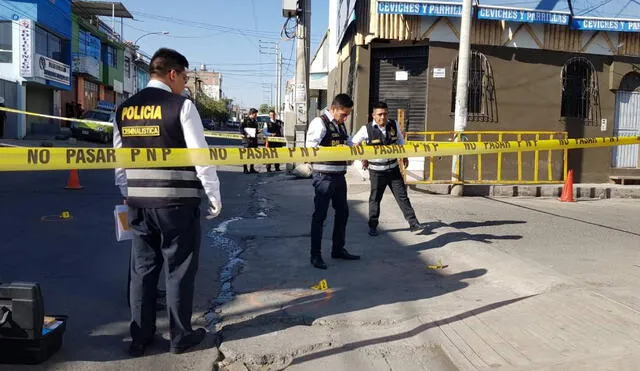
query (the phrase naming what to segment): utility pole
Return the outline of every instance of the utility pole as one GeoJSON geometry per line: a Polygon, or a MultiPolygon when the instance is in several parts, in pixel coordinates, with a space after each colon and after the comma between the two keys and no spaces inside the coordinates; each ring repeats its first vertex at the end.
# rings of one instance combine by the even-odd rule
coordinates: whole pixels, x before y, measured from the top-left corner
{"type": "Polygon", "coordinates": [[[263,43],[260,39],[260,53],[267,55],[275,55],[276,59],[276,82],[275,105],[274,105],[273,96],[271,100],[271,105],[275,107],[275,111],[279,116],[281,113],[281,101],[282,79],[282,57],[280,49],[279,42],[272,42],[274,43],[265,42],[263,43]],[[268,46],[269,44],[273,44],[273,47],[268,46]]]}
{"type": "MultiPolygon", "coordinates": [[[[463,0],[458,61],[457,68],[457,79],[454,130],[454,142],[461,142],[463,133],[466,128],[468,116],[468,92],[469,70],[470,48],[470,36],[472,19],[471,14],[472,7],[471,0],[463,0]]],[[[459,155],[453,155],[452,160],[451,179],[453,184],[451,190],[451,195],[459,197],[463,195],[463,184],[457,184],[463,180],[462,170],[463,164],[463,156],[459,155]]]]}
{"type": "Polygon", "coordinates": [[[305,147],[306,133],[308,125],[308,97],[309,75],[308,71],[309,65],[310,33],[311,11],[311,0],[298,0],[298,8],[299,10],[296,40],[296,65],[295,88],[295,110],[296,114],[295,137],[295,145],[299,147],[305,147]]]}

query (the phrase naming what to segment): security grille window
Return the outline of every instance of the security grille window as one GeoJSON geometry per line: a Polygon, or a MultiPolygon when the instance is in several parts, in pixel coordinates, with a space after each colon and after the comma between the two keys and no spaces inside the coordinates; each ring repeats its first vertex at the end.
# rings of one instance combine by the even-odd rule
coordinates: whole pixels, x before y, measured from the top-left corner
{"type": "MultiPolygon", "coordinates": [[[[485,55],[476,51],[472,51],[470,60],[469,69],[468,94],[467,99],[468,120],[475,121],[497,121],[497,108],[495,96],[495,85],[491,67],[485,55]]],[[[453,63],[451,71],[452,85],[451,114],[455,114],[455,106],[457,87],[458,58],[456,58],[453,63]]]]}
{"type": "Polygon", "coordinates": [[[125,73],[127,78],[131,78],[131,66],[130,59],[129,57],[125,57],[124,67],[125,73]]]}
{"type": "Polygon", "coordinates": [[[0,63],[12,63],[12,22],[6,22],[2,21],[4,22],[0,22],[0,63]]]}
{"type": "Polygon", "coordinates": [[[118,67],[117,62],[117,49],[114,47],[110,45],[106,45],[105,49],[104,58],[105,58],[104,63],[108,66],[113,68],[117,68],[118,67]]]}
{"type": "Polygon", "coordinates": [[[84,83],[84,107],[85,111],[91,110],[97,106],[98,97],[99,93],[99,89],[98,85],[92,82],[85,80],[84,83]]]}
{"type": "Polygon", "coordinates": [[[576,57],[570,59],[564,66],[562,72],[562,97],[561,116],[564,118],[573,118],[582,119],[588,122],[597,122],[599,115],[599,92],[596,72],[592,63],[587,59],[583,57],[576,57]]]}

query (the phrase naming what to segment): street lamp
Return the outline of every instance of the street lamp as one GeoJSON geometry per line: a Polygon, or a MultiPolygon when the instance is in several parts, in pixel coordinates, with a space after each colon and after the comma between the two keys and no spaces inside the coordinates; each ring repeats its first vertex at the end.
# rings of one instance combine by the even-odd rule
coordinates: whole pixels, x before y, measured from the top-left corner
{"type": "Polygon", "coordinates": [[[144,37],[149,35],[160,34],[165,35],[169,35],[169,32],[167,31],[159,31],[157,32],[153,32],[147,33],[137,38],[134,43],[134,46],[137,45],[137,42],[144,37]]]}

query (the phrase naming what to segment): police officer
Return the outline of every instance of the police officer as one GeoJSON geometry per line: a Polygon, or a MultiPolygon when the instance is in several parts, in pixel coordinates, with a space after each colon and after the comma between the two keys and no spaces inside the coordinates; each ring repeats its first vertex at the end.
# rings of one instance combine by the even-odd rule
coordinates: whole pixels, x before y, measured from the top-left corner
{"type": "MultiPolygon", "coordinates": [[[[268,137],[283,137],[282,129],[283,127],[283,122],[276,118],[276,114],[274,110],[270,110],[269,113],[270,120],[264,123],[263,130],[263,134],[268,137]]],[[[269,142],[269,147],[274,148],[283,147],[285,143],[279,142],[269,142]]],[[[266,164],[267,172],[271,172],[271,164],[266,164]]],[[[275,171],[280,171],[280,164],[275,164],[275,171]]]]}
{"type": "MultiPolygon", "coordinates": [[[[407,194],[406,186],[399,168],[397,159],[374,159],[363,162],[363,167],[369,169],[371,188],[369,200],[369,235],[376,236],[380,212],[380,203],[386,188],[390,188],[405,218],[409,224],[411,232],[425,228],[418,221],[407,194]]],[[[405,144],[404,139],[400,128],[396,122],[388,119],[389,113],[387,103],[379,102],[373,105],[373,121],[362,127],[352,138],[352,146],[364,142],[368,145],[376,145],[405,144]]],[[[403,161],[406,167],[409,162],[405,157],[403,161]]]]}
{"type": "MultiPolygon", "coordinates": [[[[206,330],[201,328],[193,330],[191,323],[193,307],[195,277],[197,270],[201,237],[200,214],[201,192],[203,187],[209,201],[208,218],[215,218],[221,211],[219,184],[216,168],[211,166],[188,167],[132,169],[116,169],[116,182],[129,207],[129,222],[134,234],[132,243],[130,297],[132,319],[130,326],[132,341],[129,347],[129,354],[134,357],[143,356],[146,348],[153,342],[155,329],[157,284],[164,263],[166,270],[166,290],[170,332],[170,352],[181,353],[201,342],[206,335],[206,330]]],[[[149,67],[151,79],[146,88],[125,101],[117,110],[113,136],[114,148],[208,148],[204,135],[200,117],[193,103],[181,95],[187,81],[188,60],[175,50],[161,48],[153,55],[149,67]]]]}
{"type": "MultiPolygon", "coordinates": [[[[321,255],[321,245],[324,222],[326,218],[329,205],[331,203],[335,211],[333,232],[332,259],[359,260],[359,256],[350,254],[345,248],[345,235],[348,216],[347,187],[345,176],[347,169],[347,161],[313,162],[312,183],[315,189],[314,208],[311,226],[311,264],[315,267],[321,269],[328,269],[321,255]]],[[[348,135],[344,123],[353,108],[353,101],[347,94],[338,94],[334,99],[330,107],[320,116],[312,120],[309,126],[306,139],[306,148],[327,147],[347,145],[348,141],[348,135]]]]}
{"type": "MultiPolygon", "coordinates": [[[[239,128],[240,132],[244,139],[246,148],[258,148],[258,143],[257,136],[259,127],[257,122],[257,118],[258,110],[254,108],[249,109],[249,115],[244,119],[239,128]]],[[[258,173],[255,169],[253,164],[250,165],[250,171],[246,164],[243,164],[244,174],[253,173],[258,173]]]]}

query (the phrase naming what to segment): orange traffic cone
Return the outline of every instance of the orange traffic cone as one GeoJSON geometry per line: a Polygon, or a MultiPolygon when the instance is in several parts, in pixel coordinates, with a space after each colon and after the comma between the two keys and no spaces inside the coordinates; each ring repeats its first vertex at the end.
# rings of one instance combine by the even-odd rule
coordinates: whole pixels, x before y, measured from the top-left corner
{"type": "Polygon", "coordinates": [[[83,188],[80,184],[78,173],[79,172],[75,169],[71,169],[69,174],[68,183],[65,189],[76,190],[82,189],[83,188]]]}
{"type": "Polygon", "coordinates": [[[562,202],[573,202],[577,201],[573,198],[573,170],[569,170],[563,189],[561,196],[559,199],[562,202]]]}

